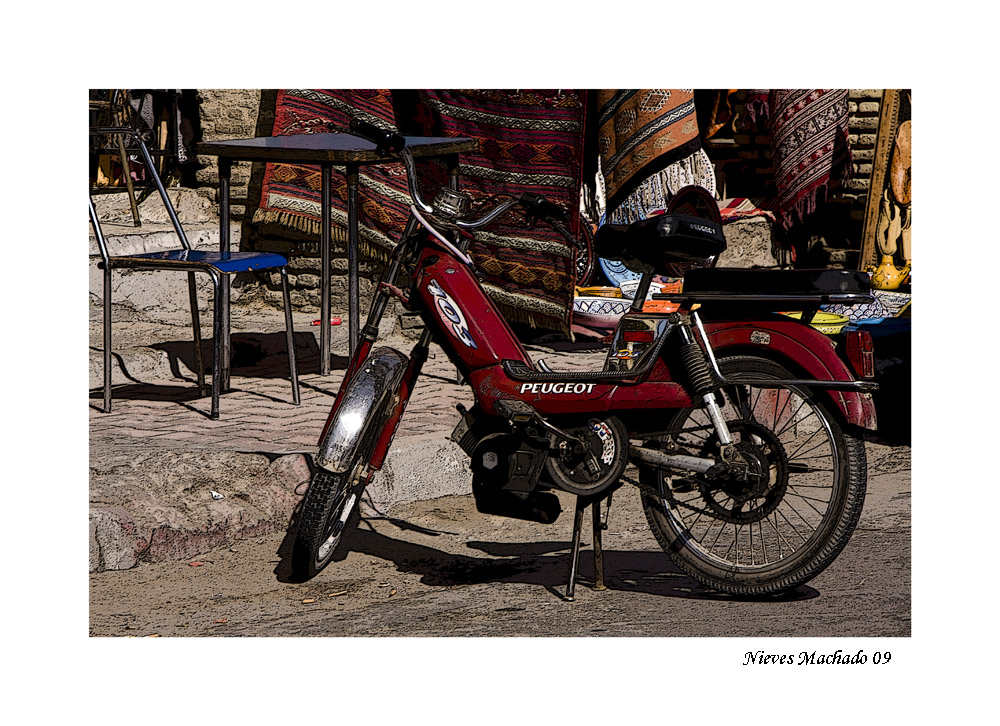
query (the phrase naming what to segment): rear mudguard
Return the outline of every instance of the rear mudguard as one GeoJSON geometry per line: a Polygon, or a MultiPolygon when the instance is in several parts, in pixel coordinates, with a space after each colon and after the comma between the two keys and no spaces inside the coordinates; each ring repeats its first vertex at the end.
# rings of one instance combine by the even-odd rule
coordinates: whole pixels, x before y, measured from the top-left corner
{"type": "Polygon", "coordinates": [[[344,391],[333,419],[320,443],[316,460],[317,466],[334,473],[343,473],[351,464],[364,442],[374,443],[376,429],[383,423],[382,416],[390,407],[408,363],[408,358],[397,350],[387,347],[381,347],[374,350],[359,368],[344,391]]]}
{"type": "MultiPolygon", "coordinates": [[[[750,321],[727,320],[705,321],[704,326],[715,354],[717,358],[741,354],[761,356],[772,360],[804,378],[820,380],[850,381],[856,379],[845,363],[837,354],[832,340],[810,327],[790,318],[776,316],[750,321]]],[[[870,394],[851,391],[824,389],[818,387],[842,415],[847,424],[875,431],[877,425],[876,413],[870,394]]]]}

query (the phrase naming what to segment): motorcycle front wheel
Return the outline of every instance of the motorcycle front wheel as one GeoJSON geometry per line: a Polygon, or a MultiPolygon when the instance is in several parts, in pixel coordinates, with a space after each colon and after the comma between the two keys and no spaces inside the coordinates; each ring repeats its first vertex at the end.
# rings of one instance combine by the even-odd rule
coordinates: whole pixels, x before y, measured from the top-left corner
{"type": "Polygon", "coordinates": [[[359,502],[364,486],[361,476],[365,467],[363,457],[358,456],[348,471],[338,474],[320,469],[313,476],[303,502],[292,552],[292,570],[299,579],[309,579],[316,575],[332,561],[345,534],[356,526],[359,518],[359,502]]]}
{"type": "MultiPolygon", "coordinates": [[[[717,397],[739,454],[747,464],[746,474],[709,478],[699,475],[671,476],[659,469],[640,467],[643,509],[658,543],[682,571],[709,588],[741,596],[768,595],[795,588],[821,573],[845,547],[860,517],[866,488],[867,468],[863,442],[845,432],[817,390],[790,386],[772,387],[743,383],[725,387],[717,397]]],[[[686,453],[709,458],[719,452],[717,435],[705,408],[680,410],[669,423],[668,434],[686,453]]],[[[797,377],[769,360],[748,356],[736,356],[719,361],[720,370],[727,380],[793,379],[797,377]]],[[[664,436],[647,444],[663,443],[664,436]]]]}

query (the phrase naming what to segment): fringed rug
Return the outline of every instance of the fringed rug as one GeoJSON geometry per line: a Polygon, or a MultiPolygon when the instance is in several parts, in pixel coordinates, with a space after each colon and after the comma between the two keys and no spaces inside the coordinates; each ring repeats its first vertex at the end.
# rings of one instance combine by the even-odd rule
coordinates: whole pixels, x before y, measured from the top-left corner
{"type": "MultiPolygon", "coordinates": [[[[341,90],[289,89],[277,91],[273,135],[331,133],[331,123],[340,129],[346,128],[351,117],[357,117],[384,128],[396,129],[390,90],[341,90]]],[[[264,230],[279,231],[295,230],[315,239],[321,232],[321,175],[319,167],[268,163],[263,176],[261,199],[253,218],[264,230]]],[[[385,260],[405,226],[410,202],[404,170],[400,163],[373,166],[362,166],[359,175],[359,250],[362,255],[385,260]]],[[[335,244],[347,245],[347,184],[343,168],[335,168],[332,177],[331,195],[332,211],[332,239],[335,244]]]]}
{"type": "MultiPolygon", "coordinates": [[[[273,134],[328,133],[330,121],[344,128],[352,115],[412,135],[467,137],[480,140],[481,151],[460,156],[461,188],[489,207],[487,199],[498,192],[536,192],[570,210],[569,233],[580,234],[578,216],[584,129],[585,91],[421,91],[415,108],[394,108],[391,91],[285,90],[278,91],[273,134]]],[[[569,334],[575,271],[575,251],[560,234],[542,222],[534,226],[514,212],[476,235],[470,253],[483,275],[484,287],[508,320],[569,334]]],[[[359,229],[361,253],[383,260],[405,224],[410,203],[402,164],[361,167],[359,229]]],[[[264,174],[260,205],[253,218],[266,231],[276,227],[318,236],[320,229],[320,174],[318,168],[268,164],[264,174]]],[[[346,180],[335,168],[333,176],[333,242],[346,244],[346,180]]],[[[420,163],[424,196],[433,196],[434,182],[443,182],[440,169],[420,163]]]]}
{"type": "MultiPolygon", "coordinates": [[[[689,89],[649,89],[645,90],[601,90],[597,91],[598,107],[598,146],[607,199],[606,206],[610,218],[632,196],[629,206],[664,206],[673,190],[710,178],[714,193],[714,174],[707,159],[697,153],[701,148],[693,91],[689,89]],[[636,199],[632,192],[638,192],[640,199],[636,199]],[[642,198],[649,196],[648,205],[642,198]]],[[[621,221],[638,221],[646,216],[639,216],[621,221]]]]}
{"type": "Polygon", "coordinates": [[[826,198],[831,181],[843,179],[850,172],[850,155],[848,141],[848,89],[783,89],[767,91],[756,89],[749,92],[744,111],[745,124],[756,126],[766,122],[770,128],[770,142],[777,194],[774,206],[782,225],[786,230],[813,213],[821,200],[826,198]]]}
{"type": "MultiPolygon", "coordinates": [[[[434,136],[463,136],[480,140],[480,151],[460,156],[461,188],[480,202],[498,193],[538,193],[569,210],[567,230],[574,236],[580,234],[578,209],[582,175],[586,91],[564,90],[433,90],[420,92],[424,108],[422,133],[434,136]]],[[[569,334],[575,276],[574,250],[561,235],[543,222],[531,227],[521,215],[509,214],[485,231],[476,232],[470,252],[484,276],[484,286],[508,320],[569,334]]]]}

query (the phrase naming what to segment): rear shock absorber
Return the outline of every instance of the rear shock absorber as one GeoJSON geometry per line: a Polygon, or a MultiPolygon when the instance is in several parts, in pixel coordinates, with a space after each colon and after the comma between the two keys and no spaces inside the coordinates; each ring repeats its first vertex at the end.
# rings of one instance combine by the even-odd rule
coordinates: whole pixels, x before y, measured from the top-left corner
{"type": "Polygon", "coordinates": [[[704,352],[694,338],[687,323],[678,326],[682,339],[681,358],[694,393],[702,399],[718,435],[724,458],[728,458],[728,448],[733,441],[714,394],[719,382],[709,366],[704,352]]]}
{"type": "Polygon", "coordinates": [[[693,390],[698,396],[704,396],[713,392],[718,384],[717,380],[709,366],[704,352],[700,346],[693,338],[689,330],[685,327],[680,327],[681,334],[684,341],[681,347],[681,359],[693,390]]]}

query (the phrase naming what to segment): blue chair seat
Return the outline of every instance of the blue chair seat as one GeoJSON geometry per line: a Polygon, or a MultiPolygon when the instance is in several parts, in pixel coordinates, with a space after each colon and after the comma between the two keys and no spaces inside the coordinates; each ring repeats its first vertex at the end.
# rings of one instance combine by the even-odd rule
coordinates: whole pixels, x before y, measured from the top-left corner
{"type": "Polygon", "coordinates": [[[223,274],[231,274],[255,270],[284,267],[287,263],[287,259],[279,254],[267,252],[225,252],[178,249],[166,251],[111,257],[111,267],[140,267],[148,265],[160,268],[175,266],[180,269],[211,267],[223,274]]]}
{"type": "Polygon", "coordinates": [[[295,360],[292,313],[285,257],[276,253],[254,252],[205,251],[192,249],[165,188],[156,171],[156,166],[139,132],[132,128],[100,127],[90,129],[91,135],[112,135],[127,136],[133,141],[141,156],[147,173],[155,185],[183,248],[149,253],[111,256],[100,225],[92,194],[89,198],[89,215],[101,255],[100,267],[104,272],[103,296],[104,344],[104,411],[111,412],[111,305],[112,269],[121,268],[149,271],[174,270],[187,271],[195,354],[195,363],[199,392],[204,394],[205,383],[195,273],[205,273],[211,278],[213,286],[213,354],[211,419],[219,419],[219,394],[229,387],[230,352],[229,347],[229,280],[226,275],[257,270],[276,269],[280,274],[293,402],[298,405],[300,401],[295,360]]]}

